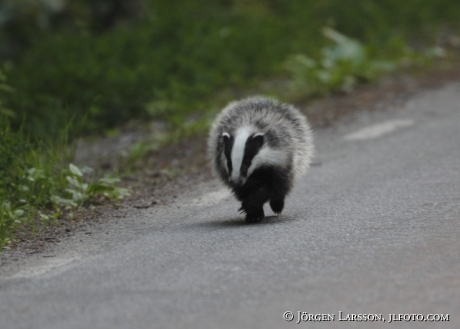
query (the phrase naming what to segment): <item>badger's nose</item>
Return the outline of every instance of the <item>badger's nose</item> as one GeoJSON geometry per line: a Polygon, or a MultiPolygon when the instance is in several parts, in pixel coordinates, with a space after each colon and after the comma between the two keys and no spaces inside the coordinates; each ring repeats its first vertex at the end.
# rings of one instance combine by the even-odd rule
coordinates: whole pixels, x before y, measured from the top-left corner
{"type": "Polygon", "coordinates": [[[229,180],[230,184],[234,186],[238,187],[242,185],[243,185],[244,181],[241,177],[230,177],[229,180]]]}

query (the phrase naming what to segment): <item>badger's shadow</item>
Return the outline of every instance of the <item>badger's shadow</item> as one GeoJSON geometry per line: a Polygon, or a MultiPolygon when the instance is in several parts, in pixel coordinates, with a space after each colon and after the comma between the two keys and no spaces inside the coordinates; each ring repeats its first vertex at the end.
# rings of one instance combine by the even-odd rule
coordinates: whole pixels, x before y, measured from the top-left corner
{"type": "Polygon", "coordinates": [[[279,224],[288,222],[292,222],[294,219],[290,217],[282,215],[280,216],[273,215],[271,216],[267,216],[262,220],[258,222],[248,222],[242,217],[236,217],[228,219],[220,219],[210,220],[203,222],[195,223],[195,225],[202,227],[211,227],[216,228],[235,227],[253,226],[262,225],[268,225],[279,224]]]}

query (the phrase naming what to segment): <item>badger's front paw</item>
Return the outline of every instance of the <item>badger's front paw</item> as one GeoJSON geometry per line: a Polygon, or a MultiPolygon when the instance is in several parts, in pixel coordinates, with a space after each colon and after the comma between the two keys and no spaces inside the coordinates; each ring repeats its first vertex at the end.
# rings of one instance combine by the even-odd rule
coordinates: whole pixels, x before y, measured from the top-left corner
{"type": "Polygon", "coordinates": [[[258,222],[264,219],[265,216],[263,208],[262,208],[257,211],[251,213],[247,213],[246,216],[246,221],[252,223],[258,222]]]}

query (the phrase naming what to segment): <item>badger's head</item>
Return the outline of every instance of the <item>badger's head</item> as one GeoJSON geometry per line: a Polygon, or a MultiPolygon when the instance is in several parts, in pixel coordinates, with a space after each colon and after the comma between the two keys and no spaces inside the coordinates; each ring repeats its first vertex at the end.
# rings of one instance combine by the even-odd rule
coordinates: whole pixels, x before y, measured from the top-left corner
{"type": "Polygon", "coordinates": [[[229,183],[235,187],[243,185],[254,170],[258,168],[263,163],[264,159],[263,151],[265,147],[264,133],[255,131],[249,127],[239,128],[233,135],[224,131],[220,137],[223,141],[223,152],[221,155],[221,159],[227,171],[229,183]]]}

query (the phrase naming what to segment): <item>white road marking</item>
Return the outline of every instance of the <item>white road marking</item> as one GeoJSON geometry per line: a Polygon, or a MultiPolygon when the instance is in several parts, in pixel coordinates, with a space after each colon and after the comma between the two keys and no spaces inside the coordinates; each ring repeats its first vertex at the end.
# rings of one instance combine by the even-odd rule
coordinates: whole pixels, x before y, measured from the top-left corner
{"type": "Polygon", "coordinates": [[[373,125],[359,130],[353,133],[344,136],[344,140],[364,140],[376,138],[381,136],[392,132],[400,128],[408,127],[414,125],[414,120],[408,119],[401,120],[393,120],[373,125]]]}
{"type": "Polygon", "coordinates": [[[52,271],[54,272],[58,269],[62,269],[65,266],[80,258],[54,258],[48,260],[47,263],[40,266],[34,267],[24,270],[20,271],[9,277],[10,279],[25,278],[31,278],[41,276],[48,273],[52,271]]]}

